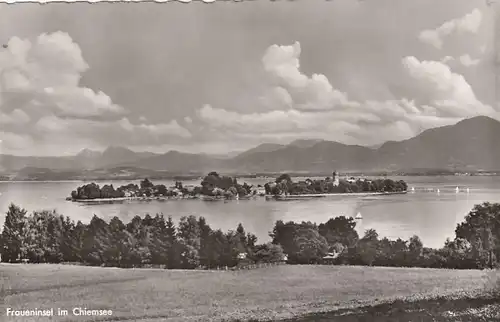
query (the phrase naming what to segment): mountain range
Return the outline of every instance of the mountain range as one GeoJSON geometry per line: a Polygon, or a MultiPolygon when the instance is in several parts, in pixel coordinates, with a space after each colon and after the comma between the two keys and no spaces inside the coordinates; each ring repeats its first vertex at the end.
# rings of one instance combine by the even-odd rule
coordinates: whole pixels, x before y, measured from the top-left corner
{"type": "Polygon", "coordinates": [[[463,120],[453,125],[429,129],[408,140],[387,142],[379,146],[368,147],[356,145],[348,145],[328,140],[297,140],[286,145],[270,143],[265,143],[238,154],[220,155],[194,154],[171,151],[162,154],[147,152],[136,152],[123,147],[110,147],[102,152],[86,149],[74,156],[52,157],[30,157],[7,155],[0,155],[0,175],[14,179],[39,178],[61,178],[72,179],[84,177],[107,176],[116,176],[120,173],[125,176],[160,173],[179,174],[202,174],[211,171],[230,173],[266,173],[289,172],[330,173],[334,170],[347,172],[390,171],[408,171],[414,169],[440,169],[454,171],[493,171],[500,170],[500,145],[495,142],[500,136],[500,122],[484,115],[463,120]]]}

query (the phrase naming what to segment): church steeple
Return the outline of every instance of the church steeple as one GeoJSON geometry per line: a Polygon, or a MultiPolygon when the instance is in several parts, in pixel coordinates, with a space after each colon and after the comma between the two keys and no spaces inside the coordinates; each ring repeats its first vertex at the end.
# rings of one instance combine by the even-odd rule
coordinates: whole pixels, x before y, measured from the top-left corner
{"type": "Polygon", "coordinates": [[[338,186],[339,184],[339,175],[337,171],[334,171],[332,174],[332,178],[334,186],[338,186]]]}

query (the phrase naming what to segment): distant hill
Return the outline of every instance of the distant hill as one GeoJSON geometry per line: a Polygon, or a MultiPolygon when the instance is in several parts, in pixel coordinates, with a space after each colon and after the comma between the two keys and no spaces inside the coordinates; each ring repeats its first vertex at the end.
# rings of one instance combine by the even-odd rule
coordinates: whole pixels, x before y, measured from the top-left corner
{"type": "Polygon", "coordinates": [[[252,154],[234,161],[230,167],[239,171],[262,172],[295,172],[299,171],[308,172],[324,172],[328,173],[334,170],[361,170],[370,168],[371,162],[374,157],[374,151],[365,147],[345,145],[340,143],[328,141],[321,141],[309,147],[300,147],[293,145],[289,145],[283,148],[269,152],[260,152],[252,154]]]}
{"type": "Polygon", "coordinates": [[[262,153],[273,152],[282,148],[286,147],[285,145],[272,143],[263,143],[254,148],[252,148],[237,155],[235,158],[240,159],[247,157],[255,153],[262,153]]]}
{"type": "Polygon", "coordinates": [[[40,157],[24,156],[20,156],[8,155],[4,154],[0,156],[0,169],[2,169],[2,172],[7,172],[18,171],[26,167],[41,168],[47,168],[61,170],[65,170],[78,169],[80,168],[79,164],[75,163],[75,157],[71,156],[53,157],[40,157]]]}
{"type": "Polygon", "coordinates": [[[325,142],[325,140],[319,139],[297,139],[299,140],[292,141],[292,142],[287,145],[289,146],[293,146],[301,148],[308,148],[313,146],[321,142],[325,142]]]}
{"type": "Polygon", "coordinates": [[[4,172],[15,172],[25,168],[30,168],[49,169],[57,171],[69,170],[73,171],[93,169],[130,162],[136,162],[144,158],[158,155],[150,152],[135,152],[126,148],[120,147],[108,147],[104,152],[95,151],[88,149],[84,149],[74,156],[52,157],[38,157],[24,156],[0,155],[0,169],[4,172]]]}
{"type": "Polygon", "coordinates": [[[139,161],[134,161],[121,164],[124,165],[138,167],[154,170],[166,170],[170,172],[186,173],[203,171],[209,171],[220,166],[225,163],[226,160],[202,154],[192,154],[175,151],[170,151],[164,154],[158,155],[142,159],[139,161]]]}
{"type": "Polygon", "coordinates": [[[159,155],[154,153],[148,152],[135,152],[126,148],[113,146],[106,149],[98,159],[98,166],[101,167],[112,165],[130,163],[128,162],[133,162],[152,157],[159,155]]]}
{"type": "Polygon", "coordinates": [[[500,147],[497,142],[500,135],[500,122],[485,116],[480,116],[463,120],[454,125],[430,129],[408,140],[387,142],[377,148],[343,144],[337,142],[321,140],[296,140],[287,145],[265,143],[232,157],[203,154],[194,154],[172,151],[162,154],[146,152],[136,152],[120,147],[111,147],[102,152],[84,150],[74,157],[20,157],[0,154],[0,168],[3,175],[19,172],[18,176],[26,176],[26,172],[40,174],[41,169],[51,170],[54,176],[61,177],[60,171],[77,175],[96,174],[98,168],[105,175],[116,176],[111,169],[129,167],[136,174],[145,174],[149,171],[181,174],[200,173],[215,171],[231,173],[266,173],[289,172],[329,173],[333,170],[355,172],[396,171],[417,169],[421,171],[438,169],[442,171],[474,171],[479,170],[500,171],[500,147]]]}
{"type": "Polygon", "coordinates": [[[497,142],[500,135],[500,122],[485,116],[480,116],[463,120],[454,125],[430,129],[413,138],[398,142],[387,142],[377,150],[379,163],[394,168],[429,168],[487,170],[500,170],[500,147],[497,142]]]}

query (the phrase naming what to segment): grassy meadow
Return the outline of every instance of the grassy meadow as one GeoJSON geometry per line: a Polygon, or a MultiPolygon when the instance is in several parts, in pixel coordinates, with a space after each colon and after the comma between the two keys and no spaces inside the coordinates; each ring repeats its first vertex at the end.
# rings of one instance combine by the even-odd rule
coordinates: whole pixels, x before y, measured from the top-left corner
{"type": "Polygon", "coordinates": [[[338,321],[366,311],[363,307],[377,305],[384,310],[384,303],[396,300],[412,301],[420,304],[429,299],[445,296],[461,300],[468,296],[475,297],[492,283],[488,272],[476,270],[449,270],[406,268],[360,267],[340,266],[279,266],[243,271],[205,271],[181,270],[125,269],[43,264],[0,264],[0,296],[5,298],[0,303],[3,321],[89,321],[104,320],[125,321],[129,320],[154,321],[206,321],[269,320],[293,318],[293,321],[328,321],[333,317],[319,313],[332,311],[343,312],[338,321]],[[89,309],[109,309],[113,311],[113,317],[79,317],[23,318],[5,317],[6,307],[17,309],[38,309],[85,307],[89,309]]]}

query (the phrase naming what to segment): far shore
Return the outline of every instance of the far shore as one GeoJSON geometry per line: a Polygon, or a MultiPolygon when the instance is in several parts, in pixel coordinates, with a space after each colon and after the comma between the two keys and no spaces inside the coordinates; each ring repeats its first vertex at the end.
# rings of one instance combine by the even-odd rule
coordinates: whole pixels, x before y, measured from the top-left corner
{"type": "MultiPolygon", "coordinates": [[[[455,177],[471,176],[474,177],[493,177],[500,176],[500,172],[487,172],[483,173],[479,172],[477,173],[471,173],[467,175],[459,175],[452,173],[373,173],[365,173],[364,176],[381,177],[455,177]]],[[[102,182],[137,181],[142,179],[144,177],[142,176],[132,177],[108,177],[110,178],[103,177],[75,179],[51,180],[36,180],[31,179],[21,180],[10,180],[0,179],[0,183],[42,183],[71,182],[91,182],[89,181],[102,182]]],[[[280,174],[275,174],[255,177],[252,175],[246,175],[242,174],[238,175],[230,174],[238,178],[261,179],[268,179],[280,174]]],[[[305,174],[294,173],[293,177],[322,177],[322,175],[316,174],[311,174],[303,173],[305,174]]],[[[152,180],[180,180],[175,177],[160,177],[156,178],[153,175],[152,180]]],[[[358,173],[350,173],[346,172],[345,175],[349,176],[354,175],[361,175],[358,173]]],[[[194,177],[186,181],[196,180],[199,177],[193,176],[194,177]]]]}

